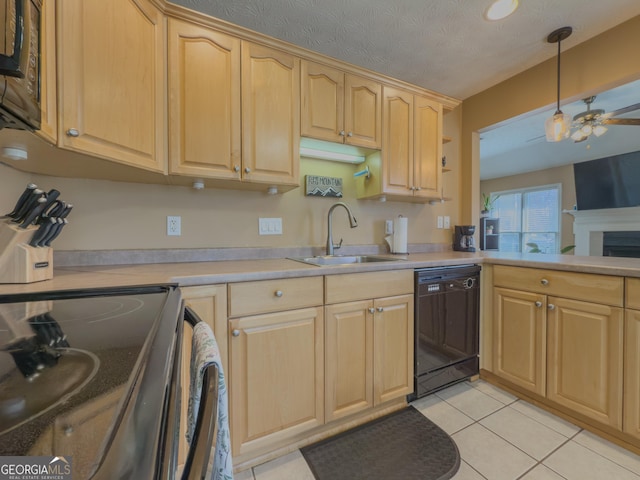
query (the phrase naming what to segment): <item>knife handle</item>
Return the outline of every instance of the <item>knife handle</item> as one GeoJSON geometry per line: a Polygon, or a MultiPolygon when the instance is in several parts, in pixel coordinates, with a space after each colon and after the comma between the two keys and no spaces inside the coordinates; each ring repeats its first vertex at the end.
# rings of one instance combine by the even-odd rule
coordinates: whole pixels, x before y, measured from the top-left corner
{"type": "Polygon", "coordinates": [[[8,217],[14,217],[21,208],[23,204],[27,199],[34,189],[35,190],[37,187],[37,185],[33,183],[29,183],[19,198],[14,208],[10,213],[5,216],[8,217]]]}
{"type": "Polygon", "coordinates": [[[23,220],[37,203],[38,199],[41,198],[44,193],[45,192],[37,188],[31,191],[31,195],[29,195],[17,213],[13,216],[13,222],[21,223],[23,220]]]}
{"type": "Polygon", "coordinates": [[[36,205],[29,211],[24,220],[20,225],[20,228],[25,229],[35,221],[36,219],[42,212],[46,206],[47,202],[46,196],[41,196],[37,201],[36,205]]]}
{"type": "Polygon", "coordinates": [[[51,233],[44,243],[44,246],[48,246],[47,247],[51,246],[51,242],[57,238],[61,232],[63,227],[69,223],[67,219],[65,218],[63,219],[58,219],[58,225],[54,226],[51,231],[51,233]]]}
{"type": "Polygon", "coordinates": [[[42,242],[46,237],[50,231],[53,226],[57,224],[56,218],[48,218],[46,222],[41,224],[38,229],[33,235],[29,245],[33,247],[41,247],[43,246],[42,242]]]}

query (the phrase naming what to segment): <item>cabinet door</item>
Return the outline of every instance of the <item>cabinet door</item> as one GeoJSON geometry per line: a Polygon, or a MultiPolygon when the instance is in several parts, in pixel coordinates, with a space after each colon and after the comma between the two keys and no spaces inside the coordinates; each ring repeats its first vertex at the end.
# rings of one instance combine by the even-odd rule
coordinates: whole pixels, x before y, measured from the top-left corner
{"type": "Polygon", "coordinates": [[[412,294],[400,296],[376,299],[374,303],[375,312],[374,317],[374,406],[390,400],[407,395],[413,391],[413,381],[414,317],[413,312],[414,298],[412,294]]]}
{"type": "Polygon", "coordinates": [[[241,173],[234,171],[234,165],[240,165],[241,160],[240,55],[240,40],[236,38],[179,20],[168,19],[169,122],[170,173],[208,178],[239,179],[241,173]]]}
{"type": "Polygon", "coordinates": [[[324,423],[324,369],[323,312],[321,307],[303,309],[238,318],[230,322],[231,335],[229,350],[230,360],[229,365],[231,421],[232,429],[231,435],[234,456],[271,447],[276,443],[292,437],[324,423]]]}
{"type": "Polygon", "coordinates": [[[333,305],[325,307],[325,421],[329,421],[373,407],[373,331],[372,314],[369,310],[373,305],[371,301],[360,301],[333,305]]]}
{"type": "Polygon", "coordinates": [[[58,38],[60,42],[58,50],[60,109],[58,140],[61,147],[89,154],[152,171],[166,172],[165,140],[166,136],[166,86],[164,68],[164,21],[162,13],[147,0],[65,0],[58,2],[58,38]]]}
{"type": "Polygon", "coordinates": [[[336,69],[306,61],[302,61],[301,66],[302,83],[301,128],[301,135],[318,139],[342,143],[345,137],[344,130],[344,73],[336,69]]]}
{"type": "MultiPolygon", "coordinates": [[[[226,285],[210,285],[208,286],[186,287],[181,288],[181,294],[187,306],[191,307],[198,316],[212,328],[219,348],[226,380],[229,381],[227,366],[228,364],[227,353],[228,349],[227,320],[226,316],[227,308],[226,285]]],[[[182,350],[181,370],[182,380],[181,405],[181,415],[178,454],[178,465],[183,465],[186,460],[189,446],[185,439],[186,431],[189,395],[190,366],[192,347],[192,328],[185,322],[182,350]]]]}
{"type": "Polygon", "coordinates": [[[442,120],[443,112],[441,104],[422,97],[416,96],[415,101],[414,128],[414,183],[415,191],[414,195],[426,198],[442,198],[442,120]]]}
{"type": "Polygon", "coordinates": [[[40,66],[41,82],[40,89],[41,111],[41,129],[35,133],[52,144],[56,144],[57,138],[57,110],[56,99],[57,95],[56,68],[56,49],[55,0],[45,0],[42,5],[41,18],[41,49],[40,66]]]}
{"type": "Polygon", "coordinates": [[[623,319],[622,309],[603,305],[554,297],[548,297],[548,371],[547,394],[548,399],[595,420],[618,429],[622,429],[623,319]]]}
{"type": "Polygon", "coordinates": [[[636,310],[627,310],[625,321],[625,346],[624,369],[624,410],[623,428],[624,432],[640,439],[640,311],[636,310]]]}
{"type": "Polygon", "coordinates": [[[414,118],[413,95],[403,91],[385,86],[383,110],[384,114],[384,148],[382,152],[383,158],[383,188],[385,193],[412,196],[414,183],[414,139],[413,128],[414,118]]]}
{"type": "Polygon", "coordinates": [[[495,374],[520,387],[543,396],[545,395],[546,368],[546,317],[545,313],[546,297],[543,295],[494,287],[494,303],[493,362],[495,374]]]}
{"type": "Polygon", "coordinates": [[[346,133],[345,143],[357,146],[380,149],[382,144],[382,87],[379,83],[360,77],[347,74],[345,78],[345,89],[346,93],[345,100],[344,129],[346,133]]]}
{"type": "Polygon", "coordinates": [[[254,182],[273,184],[298,184],[300,121],[300,60],[292,55],[248,42],[242,41],[242,140],[243,160],[242,175],[244,179],[254,182]]]}

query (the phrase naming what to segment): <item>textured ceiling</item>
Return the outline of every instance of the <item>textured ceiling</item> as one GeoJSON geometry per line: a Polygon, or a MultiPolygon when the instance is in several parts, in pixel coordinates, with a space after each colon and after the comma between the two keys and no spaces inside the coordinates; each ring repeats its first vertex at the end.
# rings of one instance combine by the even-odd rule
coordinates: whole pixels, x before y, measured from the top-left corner
{"type": "MultiPolygon", "coordinates": [[[[463,100],[556,55],[557,47],[546,42],[547,34],[565,25],[573,26],[573,34],[561,44],[563,51],[640,14],[640,0],[520,0],[520,8],[511,16],[498,22],[487,22],[482,15],[491,0],[291,0],[170,0],[175,3],[326,55],[463,100]]],[[[544,120],[552,111],[530,116],[481,135],[481,178],[489,178],[518,173],[640,149],[640,127],[614,126],[602,137],[578,144],[568,141],[548,145],[542,137],[544,120]]],[[[601,93],[592,108],[603,108],[608,112],[640,101],[640,82],[635,82],[631,94],[636,100],[614,99],[614,93],[601,93]]],[[[563,105],[563,111],[572,115],[584,109],[584,104],[563,105]]],[[[640,110],[626,116],[640,118],[640,110]]]]}
{"type": "Polygon", "coordinates": [[[562,43],[563,50],[588,39],[640,13],[640,0],[520,0],[520,8],[509,18],[495,22],[484,21],[483,13],[491,0],[175,0],[171,0],[175,3],[350,63],[357,65],[460,99],[464,99],[543,61],[555,55],[557,48],[546,43],[548,33],[562,26],[571,25],[574,29],[573,35],[562,43]]]}

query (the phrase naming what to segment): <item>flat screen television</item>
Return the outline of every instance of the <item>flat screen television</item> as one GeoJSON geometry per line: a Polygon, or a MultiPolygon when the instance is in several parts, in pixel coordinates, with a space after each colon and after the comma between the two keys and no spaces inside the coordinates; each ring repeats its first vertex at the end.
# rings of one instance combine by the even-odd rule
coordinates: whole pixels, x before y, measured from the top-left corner
{"type": "Polygon", "coordinates": [[[576,191],[577,209],[582,210],[602,209],[640,206],[640,151],[623,154],[573,164],[576,191]]]}

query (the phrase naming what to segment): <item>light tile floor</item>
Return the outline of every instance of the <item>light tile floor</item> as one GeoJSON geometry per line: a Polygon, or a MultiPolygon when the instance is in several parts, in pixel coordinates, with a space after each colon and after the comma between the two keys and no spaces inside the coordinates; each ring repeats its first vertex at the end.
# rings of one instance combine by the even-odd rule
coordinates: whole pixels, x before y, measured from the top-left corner
{"type": "MultiPolygon", "coordinates": [[[[462,464],[453,480],[640,480],[640,457],[507,393],[492,385],[481,380],[476,382],[465,382],[413,402],[413,406],[451,435],[460,450],[462,464]]],[[[315,480],[300,452],[297,451],[235,475],[236,480],[315,480]]]]}

